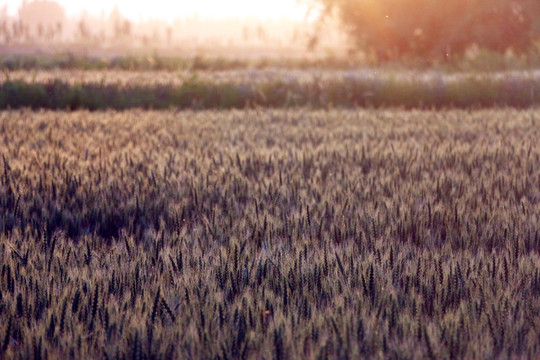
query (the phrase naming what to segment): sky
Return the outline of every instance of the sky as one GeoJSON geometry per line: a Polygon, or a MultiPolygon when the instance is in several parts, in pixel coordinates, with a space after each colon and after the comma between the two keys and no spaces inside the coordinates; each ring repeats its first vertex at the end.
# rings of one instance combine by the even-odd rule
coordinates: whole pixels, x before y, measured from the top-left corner
{"type": "MultiPolygon", "coordinates": [[[[84,9],[90,14],[99,15],[103,11],[108,15],[116,3],[119,7],[120,12],[134,21],[149,19],[162,19],[170,21],[175,18],[192,16],[196,14],[202,18],[209,18],[252,17],[264,19],[273,18],[303,19],[306,13],[306,7],[298,4],[297,0],[272,0],[268,1],[252,0],[172,0],[153,0],[149,1],[127,0],[118,0],[114,1],[108,0],[76,1],[70,0],[55,0],[63,6],[69,16],[81,14],[84,9]]],[[[1,2],[7,4],[9,14],[16,14],[23,0],[5,0],[1,2]]]]}

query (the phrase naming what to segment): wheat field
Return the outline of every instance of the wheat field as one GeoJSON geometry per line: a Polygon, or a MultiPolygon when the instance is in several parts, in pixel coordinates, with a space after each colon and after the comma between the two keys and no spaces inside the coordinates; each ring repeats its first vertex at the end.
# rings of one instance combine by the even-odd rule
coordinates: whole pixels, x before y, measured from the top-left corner
{"type": "Polygon", "coordinates": [[[486,110],[405,111],[396,109],[376,110],[253,110],[78,112],[16,110],[0,112],[0,359],[102,358],[107,359],[445,359],[540,358],[540,146],[540,109],[498,109],[486,110]]]}

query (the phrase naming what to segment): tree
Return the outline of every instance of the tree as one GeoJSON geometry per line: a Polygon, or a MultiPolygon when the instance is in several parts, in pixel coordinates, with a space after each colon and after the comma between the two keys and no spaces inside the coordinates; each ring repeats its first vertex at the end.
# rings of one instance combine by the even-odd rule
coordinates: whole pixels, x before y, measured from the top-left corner
{"type": "Polygon", "coordinates": [[[23,2],[22,6],[19,8],[18,15],[19,19],[27,29],[18,29],[19,31],[13,33],[16,35],[26,32],[26,37],[30,37],[32,33],[39,38],[44,38],[46,35],[46,31],[49,27],[53,27],[59,23],[63,23],[67,20],[64,9],[58,2],[45,0],[46,1],[41,1],[23,2]]]}
{"type": "Polygon", "coordinates": [[[89,40],[91,36],[91,32],[88,25],[84,18],[78,22],[78,32],[82,40],[85,41],[89,40]]]}
{"type": "Polygon", "coordinates": [[[528,48],[533,40],[532,24],[540,15],[540,7],[535,0],[315,0],[323,6],[323,16],[336,15],[346,31],[360,48],[375,52],[380,60],[387,60],[405,56],[411,56],[438,59],[455,53],[460,54],[473,44],[496,51],[503,51],[509,48],[519,52],[528,48]]]}

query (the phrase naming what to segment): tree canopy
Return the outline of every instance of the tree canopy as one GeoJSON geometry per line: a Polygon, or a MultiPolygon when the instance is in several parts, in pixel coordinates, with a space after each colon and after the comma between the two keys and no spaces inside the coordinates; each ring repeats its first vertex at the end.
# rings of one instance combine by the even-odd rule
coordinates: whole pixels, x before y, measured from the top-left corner
{"type": "Polygon", "coordinates": [[[473,44],[483,48],[502,52],[510,48],[518,52],[526,49],[533,43],[535,22],[540,18],[540,3],[536,0],[316,0],[324,6],[324,15],[335,14],[348,33],[360,48],[375,52],[380,60],[392,59],[406,55],[420,56],[432,59],[445,57],[451,54],[462,53],[473,44]]]}

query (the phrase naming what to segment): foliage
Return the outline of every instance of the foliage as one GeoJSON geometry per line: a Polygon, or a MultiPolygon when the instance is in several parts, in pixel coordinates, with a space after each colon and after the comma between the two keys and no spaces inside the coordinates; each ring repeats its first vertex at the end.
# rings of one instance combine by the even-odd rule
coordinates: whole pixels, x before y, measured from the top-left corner
{"type": "Polygon", "coordinates": [[[535,0],[516,1],[512,0],[396,0],[317,0],[324,5],[324,14],[337,13],[338,18],[347,31],[361,48],[375,52],[380,60],[397,59],[407,56],[411,56],[432,59],[442,59],[454,54],[461,54],[474,43],[481,47],[501,52],[509,48],[519,51],[527,49],[532,44],[534,24],[540,14],[540,7],[535,0]]]}
{"type": "Polygon", "coordinates": [[[48,358],[227,359],[423,358],[539,358],[540,350],[537,330],[540,326],[540,199],[538,110],[434,111],[295,111],[147,112],[138,110],[116,113],[10,111],[0,113],[0,265],[0,358],[5,359],[48,358]]]}

